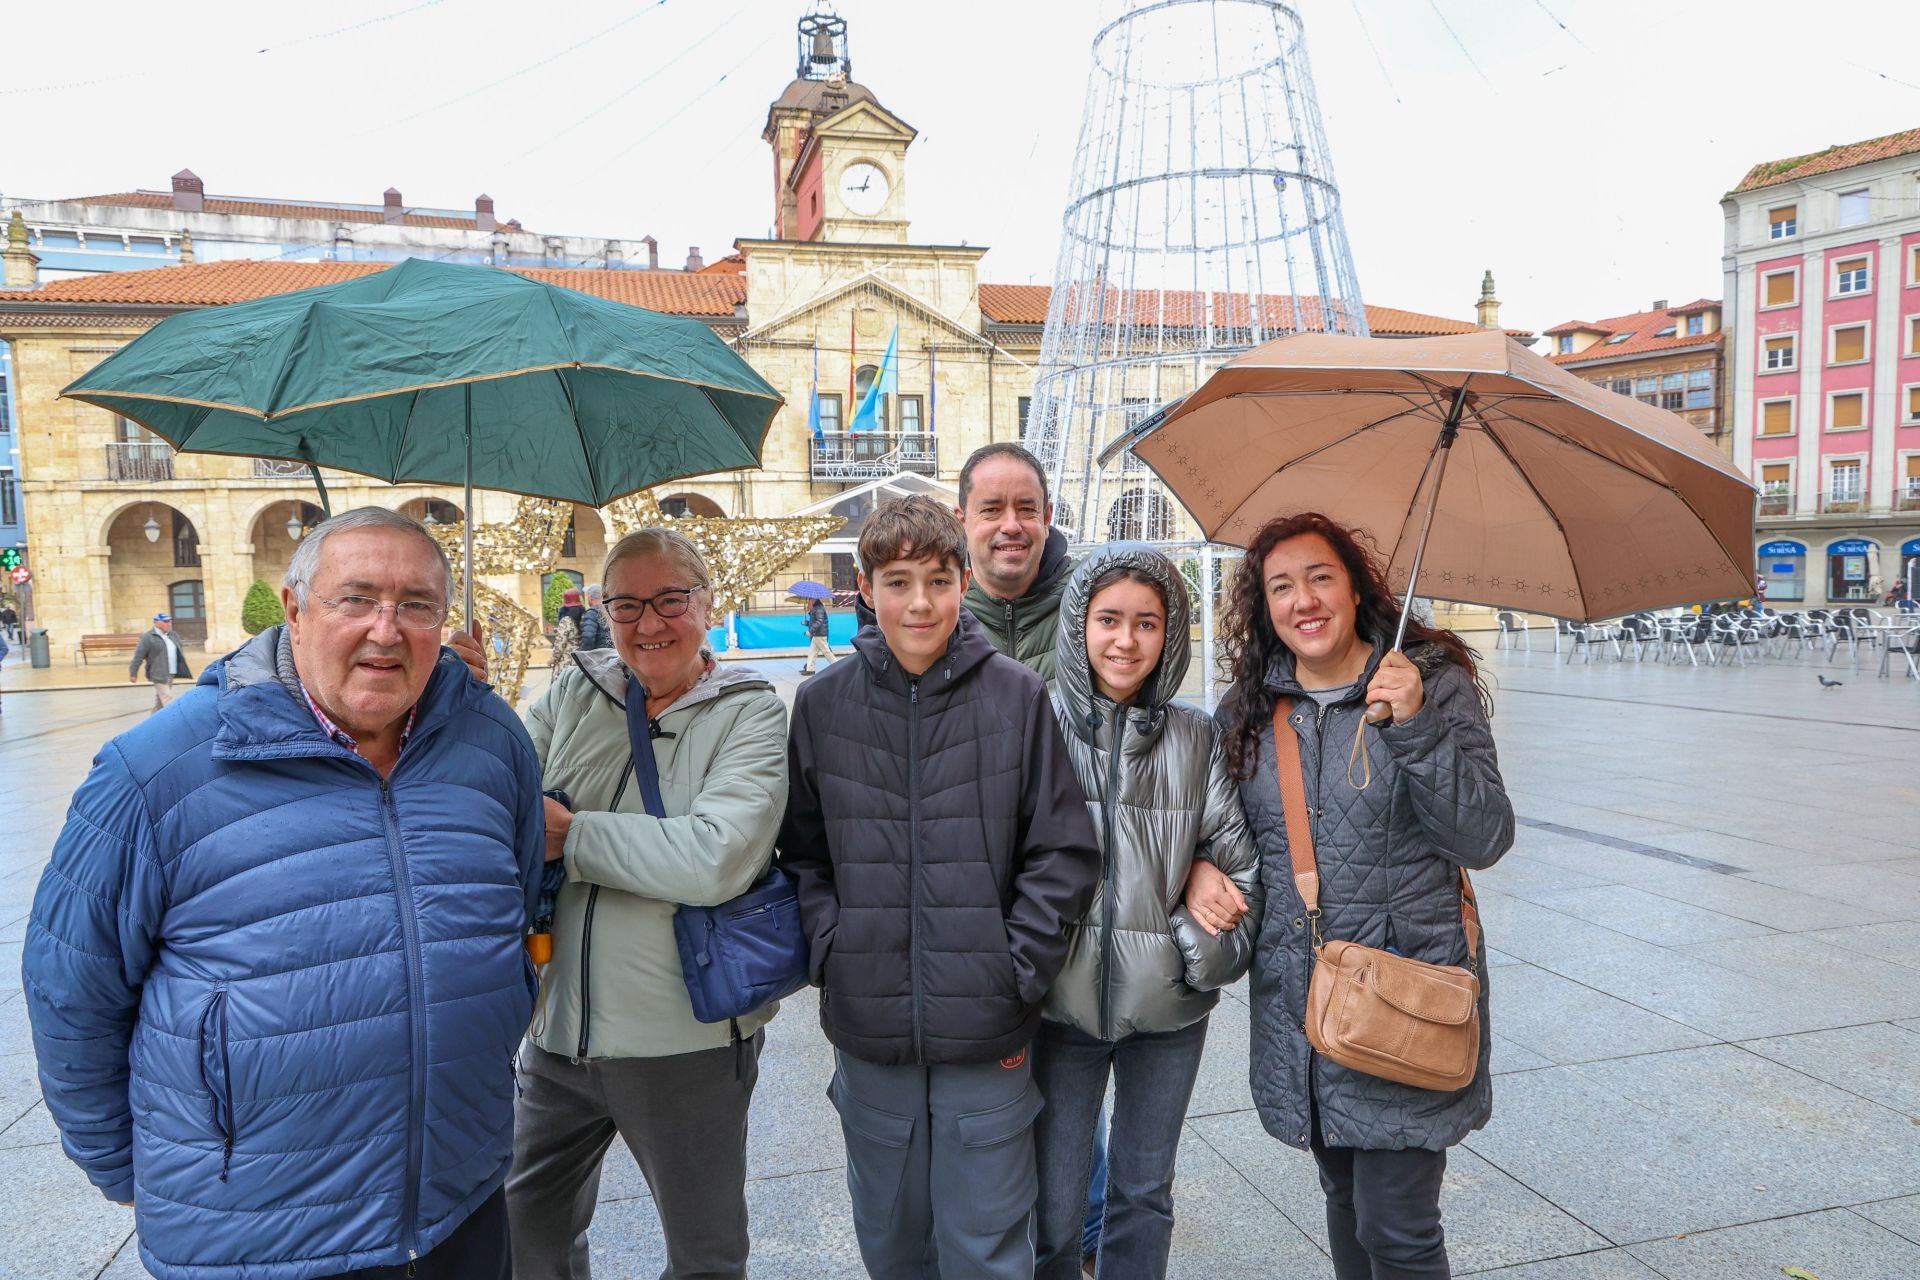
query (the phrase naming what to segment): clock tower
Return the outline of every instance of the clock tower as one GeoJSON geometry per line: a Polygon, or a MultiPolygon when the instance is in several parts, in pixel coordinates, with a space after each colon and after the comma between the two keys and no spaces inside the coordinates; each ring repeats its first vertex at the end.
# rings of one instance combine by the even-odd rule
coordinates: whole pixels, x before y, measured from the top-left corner
{"type": "Polygon", "coordinates": [[[799,20],[797,31],[798,63],[796,78],[771,106],[763,136],[774,152],[775,239],[848,243],[906,243],[908,223],[905,208],[905,156],[918,131],[884,108],[872,92],[852,79],[846,20],[831,12],[814,12],[799,20]]]}

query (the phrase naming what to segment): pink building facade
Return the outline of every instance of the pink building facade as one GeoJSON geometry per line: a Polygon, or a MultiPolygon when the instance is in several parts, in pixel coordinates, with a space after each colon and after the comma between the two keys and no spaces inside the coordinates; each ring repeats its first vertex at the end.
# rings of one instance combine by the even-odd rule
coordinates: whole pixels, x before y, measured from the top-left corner
{"type": "Polygon", "coordinates": [[[1755,549],[1771,603],[1816,605],[1875,602],[1903,579],[1920,586],[1920,128],[1894,135],[1755,166],[1724,200],[1728,399],[1734,458],[1762,490],[1755,549]]]}

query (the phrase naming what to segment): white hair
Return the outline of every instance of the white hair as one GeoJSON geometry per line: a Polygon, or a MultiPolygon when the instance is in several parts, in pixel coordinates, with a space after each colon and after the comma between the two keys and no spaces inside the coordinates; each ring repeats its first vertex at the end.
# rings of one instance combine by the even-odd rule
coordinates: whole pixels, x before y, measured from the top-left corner
{"type": "Polygon", "coordinates": [[[298,543],[283,580],[283,586],[291,590],[297,603],[303,608],[307,605],[309,590],[318,570],[325,541],[333,533],[364,529],[400,531],[416,535],[433,549],[440,563],[443,579],[442,604],[451,603],[453,591],[453,575],[446,551],[421,522],[403,513],[376,506],[371,506],[340,513],[313,527],[298,543]]]}

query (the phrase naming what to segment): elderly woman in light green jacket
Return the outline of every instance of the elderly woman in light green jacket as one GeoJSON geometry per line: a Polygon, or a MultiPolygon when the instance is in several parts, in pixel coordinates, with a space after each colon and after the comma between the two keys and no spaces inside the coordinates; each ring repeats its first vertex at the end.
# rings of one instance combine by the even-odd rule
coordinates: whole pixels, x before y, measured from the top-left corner
{"type": "Polygon", "coordinates": [[[744,1192],[747,1115],[770,1006],[725,1024],[694,1019],[671,925],[678,904],[715,906],[743,893],[766,871],[786,797],[785,712],[769,681],[749,668],[717,666],[705,645],[712,598],[706,566],[691,541],[667,529],[630,533],[611,549],[601,577],[614,648],[578,651],[526,717],[548,788],[566,792],[573,809],[548,799],[548,858],[564,860],[566,880],[556,902],[552,952],[533,1026],[520,1054],[514,1166],[507,1186],[516,1280],[587,1276],[587,1238],[603,1157],[617,1132],[638,1160],[661,1218],[670,1276],[744,1277],[749,1243],[744,1192]],[[626,707],[632,697],[645,697],[665,817],[649,816],[633,765],[626,707]]]}

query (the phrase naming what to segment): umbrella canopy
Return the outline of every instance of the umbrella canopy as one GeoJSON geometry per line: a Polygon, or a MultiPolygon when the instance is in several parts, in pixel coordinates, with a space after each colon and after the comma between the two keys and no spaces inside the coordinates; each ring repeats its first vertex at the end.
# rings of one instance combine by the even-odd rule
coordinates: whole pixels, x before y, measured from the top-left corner
{"type": "Polygon", "coordinates": [[[258,456],[315,464],[399,483],[464,484],[595,506],[669,479],[758,464],[763,438],[783,398],[701,321],[658,314],[543,283],[500,269],[410,259],[388,269],[339,284],[172,316],[85,374],[62,393],[132,419],[183,451],[258,456]]]}
{"type": "Polygon", "coordinates": [[[812,580],[801,580],[792,584],[787,590],[786,595],[806,599],[831,600],[834,594],[831,588],[812,580]]]}
{"type": "Polygon", "coordinates": [[[1673,605],[1752,594],[1755,488],[1699,432],[1676,416],[1582,381],[1496,331],[1408,341],[1301,333],[1257,347],[1225,365],[1191,394],[1150,417],[1107,449],[1107,458],[1128,447],[1158,473],[1212,539],[1246,545],[1266,521],[1279,514],[1314,509],[1371,532],[1391,554],[1391,585],[1442,599],[1586,620],[1673,605]],[[1430,538],[1420,538],[1432,501],[1430,538]]]}

